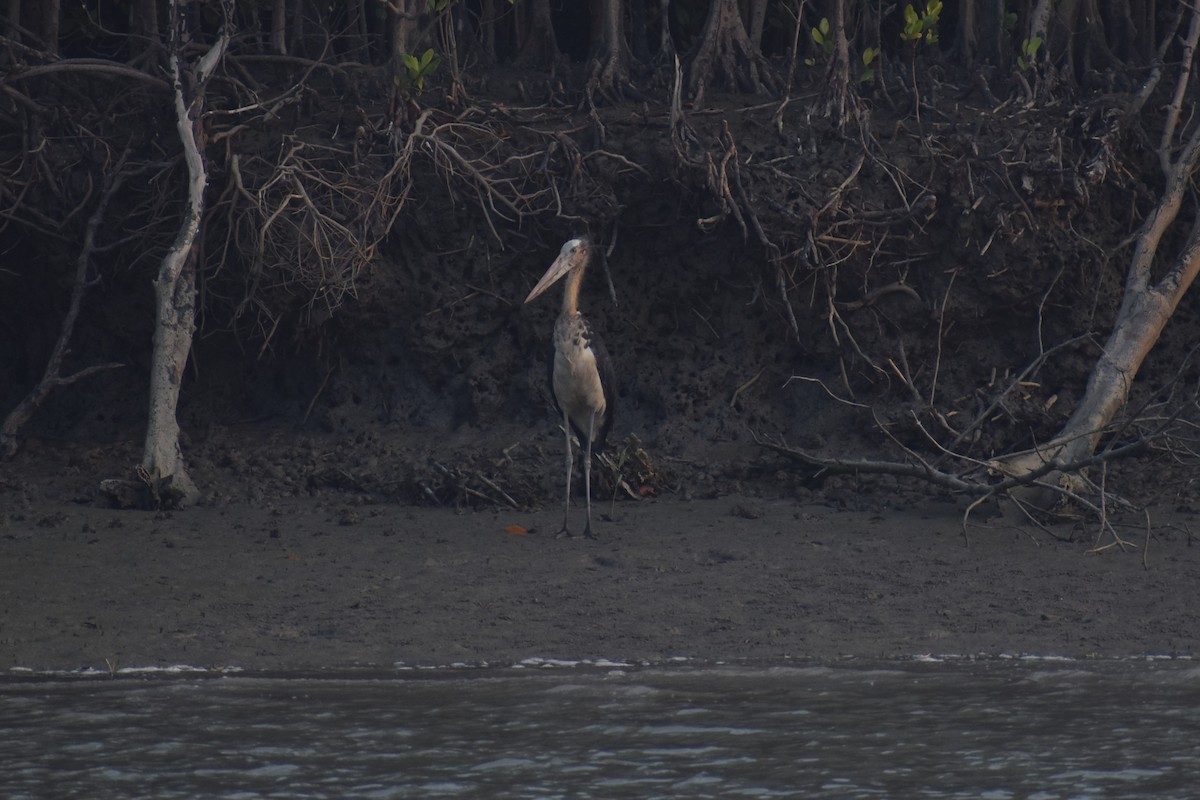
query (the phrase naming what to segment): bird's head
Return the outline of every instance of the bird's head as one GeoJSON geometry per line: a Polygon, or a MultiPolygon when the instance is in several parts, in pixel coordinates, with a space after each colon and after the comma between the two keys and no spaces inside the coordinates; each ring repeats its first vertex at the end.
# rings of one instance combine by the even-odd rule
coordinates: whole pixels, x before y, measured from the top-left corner
{"type": "Polygon", "coordinates": [[[528,303],[537,297],[563,277],[574,270],[584,267],[589,259],[591,243],[587,237],[579,237],[568,240],[562,247],[558,256],[529,294],[524,302],[528,303]]]}

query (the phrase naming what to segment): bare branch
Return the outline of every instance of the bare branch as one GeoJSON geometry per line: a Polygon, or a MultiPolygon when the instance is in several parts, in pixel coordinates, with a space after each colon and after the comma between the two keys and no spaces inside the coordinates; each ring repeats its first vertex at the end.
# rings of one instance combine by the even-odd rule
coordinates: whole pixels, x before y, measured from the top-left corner
{"type": "Polygon", "coordinates": [[[77,261],[75,275],[68,309],[61,325],[59,334],[40,381],[26,397],[8,414],[0,428],[0,456],[12,456],[18,449],[18,433],[53,389],[69,385],[100,371],[125,366],[116,362],[90,366],[65,377],[60,374],[63,362],[69,352],[69,346],[86,291],[92,284],[88,277],[92,257],[97,247],[97,232],[107,212],[110,201],[126,178],[125,164],[128,154],[127,149],[110,169],[104,169],[104,184],[95,207],[86,224],[83,241],[77,261]]]}
{"type": "Polygon", "coordinates": [[[171,92],[171,85],[162,79],[117,62],[100,59],[80,58],[78,59],[66,59],[49,64],[41,65],[8,74],[4,77],[5,82],[21,81],[47,75],[54,75],[84,72],[84,73],[119,77],[137,81],[157,90],[171,92]]]}

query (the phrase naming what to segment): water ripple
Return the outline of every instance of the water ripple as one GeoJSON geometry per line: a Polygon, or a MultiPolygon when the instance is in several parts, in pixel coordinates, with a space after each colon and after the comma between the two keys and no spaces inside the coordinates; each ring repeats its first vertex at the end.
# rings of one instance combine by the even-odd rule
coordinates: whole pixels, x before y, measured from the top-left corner
{"type": "Polygon", "coordinates": [[[0,682],[0,797],[13,800],[40,798],[290,798],[637,798],[828,797],[1024,798],[1191,797],[1200,777],[1200,672],[1187,662],[1062,663],[1017,659],[999,662],[938,661],[895,668],[816,667],[636,669],[624,664],[580,673],[532,661],[518,671],[480,671],[474,674],[415,672],[390,680],[283,679],[242,676],[0,682]]]}

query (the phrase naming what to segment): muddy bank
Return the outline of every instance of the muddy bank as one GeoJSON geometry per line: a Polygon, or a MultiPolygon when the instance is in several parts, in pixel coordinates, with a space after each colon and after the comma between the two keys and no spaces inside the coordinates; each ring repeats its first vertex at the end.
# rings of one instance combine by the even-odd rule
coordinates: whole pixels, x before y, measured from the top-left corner
{"type": "MultiPolygon", "coordinates": [[[[671,496],[601,504],[598,541],[554,539],[561,513],[551,502],[536,511],[509,509],[460,511],[380,503],[345,491],[266,495],[231,480],[226,496],[185,512],[153,513],[97,507],[89,495],[88,481],[65,468],[60,476],[6,473],[0,493],[0,558],[6,566],[0,585],[0,666],[63,669],[185,664],[271,670],[515,661],[531,657],[635,659],[816,659],[902,657],[924,654],[1030,653],[1112,657],[1197,651],[1200,619],[1189,588],[1200,582],[1200,552],[1185,529],[1196,526],[1195,513],[1156,514],[1147,552],[1088,554],[1095,528],[1055,525],[1054,536],[997,517],[975,519],[964,540],[960,509],[951,503],[894,504],[884,495],[861,495],[852,504],[789,499],[751,490],[704,499],[671,496]]],[[[1131,542],[1145,543],[1145,530],[1121,529],[1131,542]]]]}

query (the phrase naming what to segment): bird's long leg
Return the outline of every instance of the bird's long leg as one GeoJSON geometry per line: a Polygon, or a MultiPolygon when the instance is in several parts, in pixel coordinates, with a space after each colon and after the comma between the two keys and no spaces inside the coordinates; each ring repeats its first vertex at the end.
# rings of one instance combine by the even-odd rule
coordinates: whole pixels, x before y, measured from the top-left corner
{"type": "Polygon", "coordinates": [[[566,468],[564,520],[561,528],[555,538],[559,538],[570,535],[568,524],[573,466],[573,462],[569,416],[564,410],[564,428],[566,445],[565,450],[566,454],[565,463],[566,468]]]}
{"type": "Polygon", "coordinates": [[[590,493],[591,485],[590,475],[591,469],[591,463],[592,441],[595,424],[595,411],[593,411],[590,419],[587,440],[585,447],[584,475],[585,479],[585,491],[587,510],[587,519],[584,536],[588,538],[595,538],[591,528],[591,497],[590,493]]]}

